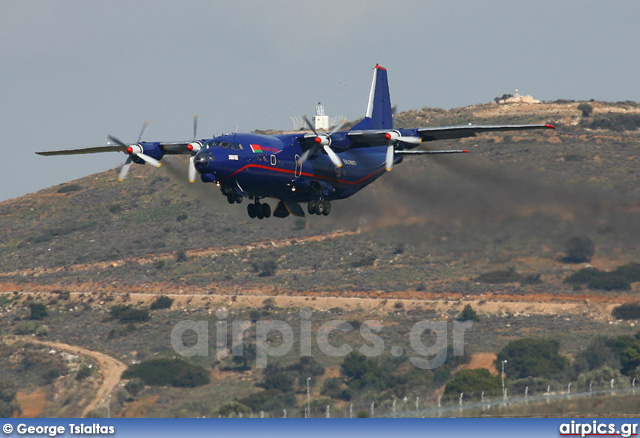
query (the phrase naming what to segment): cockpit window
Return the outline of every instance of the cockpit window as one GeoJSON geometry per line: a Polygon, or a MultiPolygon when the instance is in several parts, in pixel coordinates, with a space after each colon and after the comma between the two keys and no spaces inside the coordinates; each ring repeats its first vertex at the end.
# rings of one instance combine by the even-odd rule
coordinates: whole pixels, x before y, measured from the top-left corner
{"type": "Polygon", "coordinates": [[[243,148],[241,144],[239,143],[234,143],[226,141],[210,141],[207,146],[208,147],[221,147],[226,149],[235,150],[242,150],[243,148]]]}

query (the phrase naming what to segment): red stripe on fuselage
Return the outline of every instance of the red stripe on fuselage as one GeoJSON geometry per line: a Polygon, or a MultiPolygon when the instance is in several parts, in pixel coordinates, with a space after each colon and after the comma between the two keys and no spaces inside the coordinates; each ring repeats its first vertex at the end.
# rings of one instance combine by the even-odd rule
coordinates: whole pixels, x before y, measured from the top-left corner
{"type": "MultiPolygon", "coordinates": [[[[312,178],[321,179],[334,182],[351,185],[356,185],[373,176],[384,171],[386,169],[382,168],[356,181],[351,181],[334,178],[327,177],[303,172],[300,176],[306,176],[312,178]]],[[[295,174],[295,171],[287,169],[282,169],[256,164],[249,164],[239,169],[227,177],[224,178],[220,181],[224,181],[231,178],[237,174],[249,168],[257,168],[284,173],[295,174]]]]}

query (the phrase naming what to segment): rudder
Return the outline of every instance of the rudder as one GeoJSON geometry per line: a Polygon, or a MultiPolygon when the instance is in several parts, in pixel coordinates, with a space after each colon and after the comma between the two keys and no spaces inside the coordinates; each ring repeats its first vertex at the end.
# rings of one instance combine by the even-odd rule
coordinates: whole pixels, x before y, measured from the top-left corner
{"type": "Polygon", "coordinates": [[[393,129],[393,124],[392,109],[391,105],[388,81],[387,70],[377,64],[375,65],[373,79],[371,87],[367,109],[364,119],[354,126],[351,130],[382,129],[393,129]]]}

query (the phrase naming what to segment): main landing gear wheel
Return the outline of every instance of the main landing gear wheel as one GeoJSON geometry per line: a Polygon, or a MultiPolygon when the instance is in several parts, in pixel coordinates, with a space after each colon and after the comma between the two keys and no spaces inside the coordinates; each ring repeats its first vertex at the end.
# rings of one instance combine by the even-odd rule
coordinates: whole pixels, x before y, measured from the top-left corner
{"type": "Polygon", "coordinates": [[[257,202],[247,205],[247,211],[250,218],[259,218],[257,219],[269,218],[271,215],[271,207],[265,203],[264,204],[257,202]]]}
{"type": "Polygon", "coordinates": [[[233,204],[236,203],[240,204],[242,202],[243,198],[241,195],[235,194],[228,194],[227,196],[227,200],[229,204],[233,204]]]}
{"type": "Polygon", "coordinates": [[[321,200],[311,200],[308,204],[308,210],[309,214],[324,215],[326,216],[330,214],[331,210],[331,204],[329,201],[321,200]]]}

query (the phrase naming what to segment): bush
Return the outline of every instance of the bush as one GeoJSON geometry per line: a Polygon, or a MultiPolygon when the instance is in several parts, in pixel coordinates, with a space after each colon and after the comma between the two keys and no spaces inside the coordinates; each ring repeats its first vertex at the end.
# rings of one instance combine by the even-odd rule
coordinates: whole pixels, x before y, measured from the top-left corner
{"type": "Polygon", "coordinates": [[[33,334],[37,336],[45,336],[47,333],[48,335],[49,327],[35,320],[25,321],[17,325],[13,330],[15,334],[20,335],[26,335],[33,334]]]}
{"type": "Polygon", "coordinates": [[[640,364],[640,333],[638,333],[634,336],[626,335],[622,335],[612,339],[607,342],[608,346],[612,349],[614,353],[620,361],[622,374],[629,375],[633,374],[640,364]]]}
{"type": "Polygon", "coordinates": [[[158,359],[154,359],[130,366],[121,376],[126,379],[139,378],[147,385],[158,386],[191,387],[200,386],[210,383],[210,376],[208,371],[203,368],[189,363],[181,359],[171,359],[162,358],[158,359]]]}
{"type": "Polygon", "coordinates": [[[296,406],[297,403],[294,392],[282,392],[275,389],[270,389],[258,392],[241,399],[238,402],[250,408],[253,412],[264,411],[282,411],[282,409],[296,406]]]}
{"type": "Polygon", "coordinates": [[[276,274],[277,266],[276,260],[268,259],[266,260],[261,260],[253,261],[251,264],[254,271],[259,273],[258,276],[261,277],[270,277],[276,274]]]}
{"type": "Polygon", "coordinates": [[[457,318],[458,321],[474,321],[476,322],[480,320],[479,316],[469,303],[463,309],[457,318]]]}
{"type": "Polygon", "coordinates": [[[348,386],[353,390],[358,391],[365,389],[370,389],[380,391],[390,388],[394,384],[393,380],[378,364],[375,360],[368,358],[359,352],[353,351],[346,356],[341,366],[342,373],[349,378],[348,386]]]}
{"type": "Polygon", "coordinates": [[[174,300],[169,297],[163,295],[159,297],[151,304],[150,309],[151,310],[169,309],[172,305],[174,301],[174,300]]]}
{"type": "Polygon", "coordinates": [[[218,415],[222,417],[237,417],[242,416],[244,417],[252,413],[251,409],[247,406],[237,402],[238,401],[231,401],[224,404],[217,412],[218,415]]]}
{"type": "Polygon", "coordinates": [[[566,256],[562,260],[567,263],[582,263],[590,261],[595,252],[595,244],[588,236],[574,236],[567,240],[565,244],[566,256]]]}
{"type": "Polygon", "coordinates": [[[625,279],[631,283],[640,281],[640,263],[631,263],[618,267],[614,272],[619,276],[625,279]]]}
{"type": "Polygon", "coordinates": [[[121,322],[144,322],[150,320],[150,315],[148,309],[139,308],[135,308],[130,305],[116,305],[111,308],[110,312],[113,317],[117,319],[121,322]]]}
{"type": "Polygon", "coordinates": [[[571,284],[587,284],[595,277],[601,272],[598,269],[590,267],[584,268],[577,271],[572,274],[564,280],[564,283],[571,284]]]}
{"type": "Polygon", "coordinates": [[[522,275],[516,272],[513,267],[505,271],[498,270],[484,273],[476,277],[475,281],[480,282],[492,284],[514,283],[522,281],[522,275]]]}
{"type": "Polygon", "coordinates": [[[480,399],[483,391],[486,397],[495,397],[501,395],[501,376],[492,376],[488,370],[483,368],[477,369],[467,369],[459,371],[452,380],[446,384],[443,397],[447,400],[457,399],[461,393],[464,393],[464,398],[480,399]]]}
{"type": "Polygon", "coordinates": [[[282,392],[286,392],[293,391],[294,378],[291,373],[283,372],[278,373],[267,376],[264,381],[259,385],[266,389],[275,389],[282,392]]]}
{"type": "Polygon", "coordinates": [[[640,303],[628,303],[620,305],[614,308],[611,315],[617,319],[632,320],[640,319],[640,303]]]}
{"type": "Polygon", "coordinates": [[[596,116],[590,122],[582,120],[581,125],[591,129],[603,129],[615,131],[637,130],[640,126],[640,115],[634,114],[602,114],[596,116]]]}
{"type": "Polygon", "coordinates": [[[57,192],[61,194],[74,192],[77,191],[82,190],[82,186],[78,184],[70,183],[72,184],[66,184],[58,189],[57,192]]]}
{"type": "Polygon", "coordinates": [[[581,269],[572,274],[563,281],[566,283],[577,285],[585,284],[591,289],[614,290],[630,290],[631,287],[630,282],[636,279],[637,271],[634,263],[620,267],[614,271],[610,272],[603,272],[591,267],[581,269]]]}
{"type": "Polygon", "coordinates": [[[30,318],[32,320],[41,320],[48,316],[49,314],[47,308],[45,304],[41,303],[34,302],[29,304],[30,310],[31,311],[30,318]]]}
{"type": "Polygon", "coordinates": [[[593,106],[587,103],[582,103],[578,105],[577,109],[582,112],[582,116],[584,117],[588,117],[592,114],[593,110],[593,106]]]}
{"type": "Polygon", "coordinates": [[[611,347],[611,339],[600,336],[598,336],[590,342],[588,346],[576,356],[573,365],[576,370],[579,374],[585,371],[592,371],[606,366],[615,369],[620,369],[621,367],[620,362],[618,357],[611,347]]]}
{"type": "Polygon", "coordinates": [[[0,418],[8,418],[12,417],[15,413],[21,413],[19,405],[15,402],[15,397],[17,393],[13,386],[11,382],[7,380],[0,380],[0,418]]]}
{"type": "Polygon", "coordinates": [[[144,381],[142,379],[138,378],[133,378],[129,380],[125,386],[125,389],[134,397],[135,397],[144,389],[145,385],[144,381]]]}
{"type": "Polygon", "coordinates": [[[589,289],[600,289],[609,291],[614,290],[630,290],[631,286],[628,280],[614,271],[615,272],[602,272],[597,275],[590,280],[588,284],[589,289]]]}
{"type": "Polygon", "coordinates": [[[506,370],[510,377],[518,379],[533,377],[551,378],[562,374],[568,368],[568,359],[559,354],[559,344],[558,340],[548,339],[522,338],[522,339],[509,342],[498,354],[496,361],[496,366],[500,367],[502,361],[507,359],[508,363],[506,370]]]}
{"type": "Polygon", "coordinates": [[[88,366],[84,365],[86,366],[81,367],[76,376],[76,380],[81,381],[85,379],[90,376],[93,372],[93,369],[88,366]]]}
{"type": "Polygon", "coordinates": [[[187,261],[188,259],[188,257],[185,251],[184,250],[180,250],[176,252],[176,262],[178,263],[182,263],[187,261]]]}

